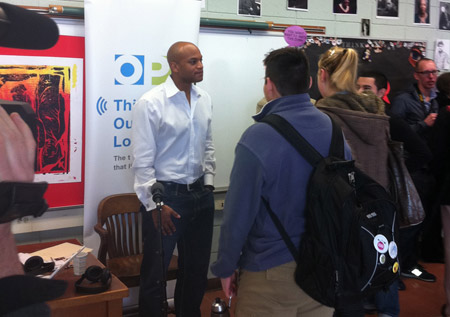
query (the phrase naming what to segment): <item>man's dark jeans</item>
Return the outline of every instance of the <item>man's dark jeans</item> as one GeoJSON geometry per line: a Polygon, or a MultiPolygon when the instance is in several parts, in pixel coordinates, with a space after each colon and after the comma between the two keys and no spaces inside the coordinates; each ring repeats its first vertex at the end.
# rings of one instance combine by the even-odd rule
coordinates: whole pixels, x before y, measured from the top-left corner
{"type": "MultiPolygon", "coordinates": [[[[177,212],[181,217],[180,219],[172,219],[177,231],[171,236],[163,236],[164,263],[166,272],[176,244],[178,249],[178,269],[175,293],[175,307],[177,316],[201,316],[200,307],[206,287],[210,256],[213,226],[214,208],[214,201],[213,194],[209,189],[205,189],[201,181],[192,190],[188,190],[187,186],[169,182],[162,182],[165,188],[163,199],[164,204],[169,206],[177,212]]],[[[152,217],[150,212],[143,211],[143,226],[144,254],[141,271],[139,306],[141,316],[161,316],[161,307],[162,295],[160,282],[162,274],[161,262],[159,254],[159,234],[154,226],[152,217]]]]}

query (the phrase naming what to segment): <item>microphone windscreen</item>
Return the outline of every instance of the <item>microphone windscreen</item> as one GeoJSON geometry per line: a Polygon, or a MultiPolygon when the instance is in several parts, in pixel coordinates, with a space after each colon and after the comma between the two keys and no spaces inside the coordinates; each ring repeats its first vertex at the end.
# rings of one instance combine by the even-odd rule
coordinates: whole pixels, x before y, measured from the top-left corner
{"type": "Polygon", "coordinates": [[[151,188],[151,194],[153,195],[158,194],[162,195],[164,192],[164,188],[163,184],[162,184],[158,182],[157,182],[153,184],[151,188]]]}
{"type": "Polygon", "coordinates": [[[7,17],[7,22],[0,22],[0,46],[23,49],[32,49],[39,50],[51,48],[55,45],[59,37],[59,30],[57,25],[52,19],[29,10],[13,5],[1,2],[0,5],[7,17]]]}

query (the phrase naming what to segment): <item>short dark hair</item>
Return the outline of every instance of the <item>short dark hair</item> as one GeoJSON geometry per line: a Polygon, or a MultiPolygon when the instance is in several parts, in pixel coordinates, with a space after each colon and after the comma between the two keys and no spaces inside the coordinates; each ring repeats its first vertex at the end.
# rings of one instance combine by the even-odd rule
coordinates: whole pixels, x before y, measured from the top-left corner
{"type": "Polygon", "coordinates": [[[303,49],[295,47],[287,47],[275,50],[267,54],[263,62],[266,67],[266,77],[269,77],[274,84],[281,96],[298,94],[307,92],[309,90],[310,78],[310,68],[308,59],[303,49]]]}
{"type": "Polygon", "coordinates": [[[362,72],[361,70],[358,77],[365,77],[374,78],[376,87],[377,87],[377,90],[384,89],[382,88],[387,89],[387,87],[388,81],[386,76],[382,73],[376,71],[370,70],[363,70],[362,72]]]}

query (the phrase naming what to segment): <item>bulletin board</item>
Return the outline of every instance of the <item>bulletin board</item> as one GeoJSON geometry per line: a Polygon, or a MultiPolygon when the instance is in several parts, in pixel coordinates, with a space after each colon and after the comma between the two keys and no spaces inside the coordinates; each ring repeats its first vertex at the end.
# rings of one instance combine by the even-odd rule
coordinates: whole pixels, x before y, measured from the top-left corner
{"type": "MultiPolygon", "coordinates": [[[[252,117],[255,113],[257,102],[264,97],[263,90],[265,72],[263,62],[265,55],[272,50],[287,46],[282,32],[256,31],[213,30],[201,28],[199,38],[199,47],[203,55],[204,73],[204,80],[197,84],[203,88],[211,95],[213,104],[213,116],[212,123],[213,139],[216,151],[216,166],[215,187],[219,190],[227,190],[229,183],[229,178],[234,160],[234,150],[243,132],[254,123],[252,117]]],[[[359,68],[370,69],[381,71],[388,77],[390,84],[389,98],[393,98],[395,94],[411,85],[413,78],[413,68],[410,61],[421,57],[425,51],[425,42],[402,41],[377,39],[345,38],[338,38],[309,36],[307,42],[304,47],[310,62],[313,85],[310,91],[311,97],[315,99],[321,98],[316,83],[317,63],[321,54],[333,46],[355,49],[359,55],[359,68]]]]}
{"type": "Polygon", "coordinates": [[[46,50],[33,50],[13,49],[0,47],[0,99],[23,101],[28,102],[36,112],[38,121],[37,151],[37,159],[35,181],[47,181],[49,186],[45,196],[50,207],[62,207],[84,205],[84,111],[85,107],[84,86],[84,37],[61,35],[55,46],[46,50]]]}
{"type": "Polygon", "coordinates": [[[311,97],[315,99],[321,98],[318,90],[316,81],[317,66],[320,55],[332,47],[337,46],[344,48],[350,48],[356,50],[359,56],[358,70],[371,70],[383,73],[387,78],[389,82],[389,90],[388,99],[391,100],[400,92],[406,90],[414,81],[413,75],[415,62],[425,54],[426,48],[426,41],[409,41],[378,39],[346,38],[318,37],[309,37],[305,46],[305,50],[310,62],[313,82],[312,88],[310,92],[311,97]]]}

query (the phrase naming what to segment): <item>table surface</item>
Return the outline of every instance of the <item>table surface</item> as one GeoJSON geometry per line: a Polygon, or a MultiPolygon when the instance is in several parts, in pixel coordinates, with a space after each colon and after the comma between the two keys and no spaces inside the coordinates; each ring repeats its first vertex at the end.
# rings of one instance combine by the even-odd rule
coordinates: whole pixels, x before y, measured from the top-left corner
{"type": "MultiPolygon", "coordinates": [[[[55,275],[54,279],[68,281],[68,286],[64,295],[54,300],[47,302],[51,309],[54,309],[70,307],[120,299],[128,296],[129,292],[128,288],[115,276],[113,274],[110,289],[104,292],[97,294],[85,294],[77,293],[75,289],[75,283],[81,276],[74,275],[73,268],[69,267],[70,268],[64,268],[55,275]]],[[[30,253],[66,242],[81,245],[79,241],[75,239],[68,239],[70,240],[65,240],[32,244],[28,245],[23,245],[17,246],[18,252],[26,253],[30,253]]],[[[87,259],[87,267],[94,265],[104,267],[102,263],[90,252],[87,259]]]]}

